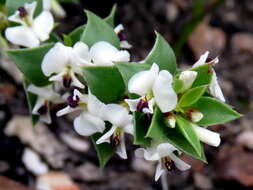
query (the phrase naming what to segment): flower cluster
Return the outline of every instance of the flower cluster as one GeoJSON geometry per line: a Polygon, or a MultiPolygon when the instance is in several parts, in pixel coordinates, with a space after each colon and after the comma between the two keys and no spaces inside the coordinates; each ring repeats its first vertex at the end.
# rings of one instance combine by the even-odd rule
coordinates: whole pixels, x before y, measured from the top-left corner
{"type": "Polygon", "coordinates": [[[76,132],[83,136],[91,136],[98,152],[102,167],[114,153],[127,160],[126,141],[132,136],[135,144],[142,146],[135,151],[137,157],[141,157],[149,161],[158,161],[155,177],[156,181],[166,170],[171,171],[175,166],[180,170],[185,171],[191,167],[180,158],[183,152],[201,160],[205,161],[202,143],[217,147],[221,140],[219,134],[209,130],[206,126],[228,122],[241,116],[227,105],[216,76],[213,66],[219,62],[218,58],[212,59],[208,57],[208,52],[202,55],[198,61],[190,68],[186,70],[176,69],[176,59],[172,49],[162,36],[157,33],[157,39],[154,47],[146,59],[140,62],[131,62],[129,50],[131,46],[127,41],[121,24],[114,28],[113,23],[114,9],[107,19],[102,19],[87,10],[88,23],[67,35],[63,41],[59,40],[47,43],[54,26],[54,20],[50,11],[50,1],[43,1],[42,12],[35,17],[36,1],[17,8],[19,9],[8,19],[21,25],[7,28],[5,32],[7,38],[11,43],[28,48],[17,50],[9,50],[8,53],[22,71],[27,82],[26,89],[31,107],[31,116],[39,116],[39,120],[50,124],[52,120],[50,112],[53,104],[60,104],[62,108],[56,111],[58,117],[70,114],[74,115],[73,125],[76,132]]]}

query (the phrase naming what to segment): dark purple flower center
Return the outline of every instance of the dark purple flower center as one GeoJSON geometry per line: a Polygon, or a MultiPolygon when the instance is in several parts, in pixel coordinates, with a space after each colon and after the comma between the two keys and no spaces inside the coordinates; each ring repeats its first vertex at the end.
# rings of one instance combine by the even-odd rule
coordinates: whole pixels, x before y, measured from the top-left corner
{"type": "Polygon", "coordinates": [[[18,8],[19,14],[19,15],[22,19],[23,18],[27,15],[27,11],[26,10],[24,7],[20,7],[18,8]]]}
{"type": "Polygon", "coordinates": [[[137,112],[142,112],[144,108],[149,108],[148,101],[146,99],[145,97],[145,99],[141,99],[137,105],[137,109],[136,107],[137,112]]]}
{"type": "Polygon", "coordinates": [[[72,80],[71,76],[67,75],[66,74],[63,78],[63,86],[66,88],[70,88],[72,81],[72,80]]]}
{"type": "Polygon", "coordinates": [[[43,115],[47,114],[48,110],[48,107],[46,102],[45,104],[38,109],[38,113],[41,115],[43,115]]]}
{"type": "Polygon", "coordinates": [[[77,98],[74,99],[74,96],[70,96],[67,98],[67,103],[70,107],[74,108],[78,106],[79,105],[79,101],[81,99],[77,96],[75,96],[77,98]]]}
{"type": "Polygon", "coordinates": [[[110,143],[113,148],[116,148],[120,143],[120,133],[116,131],[117,132],[113,132],[115,133],[110,137],[110,143]]]}
{"type": "Polygon", "coordinates": [[[126,40],[126,36],[124,32],[123,33],[122,31],[118,33],[118,38],[119,36],[120,41],[125,41],[126,40]]]}
{"type": "Polygon", "coordinates": [[[163,160],[162,161],[164,165],[167,170],[168,171],[172,171],[172,170],[174,167],[174,163],[169,157],[165,157],[161,159],[163,160]]]}

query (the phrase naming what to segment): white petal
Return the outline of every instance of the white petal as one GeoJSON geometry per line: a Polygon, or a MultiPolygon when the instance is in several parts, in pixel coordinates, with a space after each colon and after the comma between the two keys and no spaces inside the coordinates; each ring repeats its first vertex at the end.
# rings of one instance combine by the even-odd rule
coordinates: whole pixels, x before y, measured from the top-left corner
{"type": "MultiPolygon", "coordinates": [[[[52,122],[51,118],[50,111],[46,111],[48,112],[44,115],[40,115],[40,116],[39,120],[47,124],[51,124],[52,122]]],[[[47,104],[47,110],[49,110],[49,104],[47,104]]]]}
{"type": "Polygon", "coordinates": [[[121,24],[117,25],[114,29],[114,32],[117,34],[122,31],[124,30],[124,26],[121,24]]]}
{"type": "Polygon", "coordinates": [[[177,148],[172,145],[173,144],[167,143],[162,143],[157,146],[157,151],[159,155],[161,158],[164,157],[169,156],[173,151],[177,151],[177,148]]]}
{"type": "Polygon", "coordinates": [[[197,126],[198,125],[192,124],[192,126],[195,131],[197,135],[200,140],[201,141],[211,146],[219,147],[217,146],[219,146],[221,141],[220,136],[220,134],[215,132],[213,132],[205,128],[197,126]]]}
{"type": "Polygon", "coordinates": [[[82,42],[78,42],[74,45],[73,49],[74,57],[76,60],[77,64],[82,65],[92,65],[91,61],[91,57],[90,55],[88,46],[84,43],[82,42]]]}
{"type": "Polygon", "coordinates": [[[58,111],[56,114],[58,117],[71,113],[77,111],[81,109],[82,108],[76,107],[78,108],[73,108],[69,106],[66,106],[66,107],[58,111]]]}
{"type": "Polygon", "coordinates": [[[189,169],[192,167],[190,165],[186,163],[175,155],[174,153],[171,153],[169,156],[174,162],[176,166],[179,170],[184,171],[189,169]]]}
{"type": "Polygon", "coordinates": [[[76,100],[78,96],[78,99],[79,97],[80,102],[87,104],[88,102],[88,98],[87,94],[83,94],[79,91],[76,89],[74,89],[73,96],[74,94],[73,99],[76,100]]]}
{"type": "Polygon", "coordinates": [[[45,103],[45,99],[43,98],[38,96],[35,104],[32,111],[32,114],[38,115],[39,114],[38,111],[45,103]]]}
{"type": "Polygon", "coordinates": [[[88,111],[93,114],[98,116],[99,117],[103,118],[104,117],[105,105],[104,103],[103,103],[99,100],[90,92],[89,91],[88,98],[88,111]]]}
{"type": "Polygon", "coordinates": [[[120,41],[120,48],[125,49],[131,49],[132,47],[132,45],[127,42],[129,41],[123,40],[125,41],[120,41]]]}
{"type": "Polygon", "coordinates": [[[15,13],[9,17],[8,16],[8,20],[14,22],[18,23],[22,25],[26,25],[23,19],[19,17],[21,16],[20,15],[19,11],[15,11],[15,13]]]}
{"type": "Polygon", "coordinates": [[[54,47],[49,50],[45,56],[42,62],[42,69],[43,73],[47,76],[49,76],[54,73],[59,73],[63,71],[65,67],[69,62],[69,53],[70,49],[62,44],[62,43],[57,42],[54,47]]]}
{"type": "Polygon", "coordinates": [[[113,134],[117,128],[116,126],[112,126],[110,130],[107,132],[101,137],[96,141],[96,144],[106,143],[110,143],[110,138],[113,134]]]}
{"type": "Polygon", "coordinates": [[[42,13],[35,18],[33,25],[33,29],[35,33],[40,40],[40,41],[44,41],[48,39],[50,34],[53,29],[54,25],[54,19],[52,15],[49,11],[43,11],[42,13]]]}
{"type": "Polygon", "coordinates": [[[205,64],[208,57],[209,53],[207,50],[203,55],[202,54],[200,58],[193,66],[193,67],[197,67],[201,65],[205,64]]]}
{"type": "Polygon", "coordinates": [[[121,61],[125,61],[128,62],[130,57],[129,53],[126,51],[121,51],[116,48],[109,43],[104,41],[101,41],[96,43],[91,47],[90,51],[91,57],[95,65],[104,65],[109,66],[114,65],[113,62],[121,61]]]}
{"type": "Polygon", "coordinates": [[[135,112],[137,109],[138,104],[143,97],[139,97],[141,98],[133,99],[126,99],[124,100],[128,105],[131,112],[135,112]]]}
{"type": "Polygon", "coordinates": [[[128,110],[124,107],[118,104],[107,104],[105,110],[106,108],[105,115],[105,120],[109,121],[109,122],[118,127],[122,127],[122,128],[127,125],[131,122],[131,115],[129,115],[128,110]]]}
{"type": "Polygon", "coordinates": [[[144,108],[143,111],[143,113],[148,113],[153,114],[153,110],[155,102],[154,98],[152,98],[152,99],[148,101],[148,108],[144,108]]]}
{"type": "Polygon", "coordinates": [[[124,132],[129,134],[133,135],[134,133],[133,120],[132,122],[125,126],[124,128],[124,132]]]}
{"type": "Polygon", "coordinates": [[[222,91],[220,86],[218,82],[217,76],[214,70],[213,69],[213,74],[211,83],[209,87],[210,92],[213,96],[217,98],[221,101],[225,102],[225,98],[222,91]]]}
{"type": "Polygon", "coordinates": [[[124,134],[121,134],[120,143],[121,144],[117,147],[116,152],[122,159],[127,159],[127,156],[126,147],[124,134]]]}
{"type": "Polygon", "coordinates": [[[148,93],[152,90],[152,87],[158,75],[159,69],[158,65],[154,63],[151,68],[150,70],[144,71],[139,72],[132,76],[128,84],[128,89],[130,93],[135,93],[142,96],[147,94],[148,93]]]}
{"type": "Polygon", "coordinates": [[[139,148],[135,150],[135,156],[139,158],[144,158],[145,160],[152,161],[156,161],[160,159],[160,157],[158,153],[159,152],[154,151],[150,148],[145,149],[143,148],[139,148]]]}
{"type": "Polygon", "coordinates": [[[192,122],[196,123],[200,121],[203,117],[203,114],[201,112],[197,111],[193,111],[192,113],[191,111],[191,118],[192,122]]]}
{"type": "Polygon", "coordinates": [[[185,92],[183,91],[190,89],[197,76],[198,73],[195,71],[182,71],[184,72],[180,73],[179,79],[183,81],[183,89],[182,87],[181,92],[185,92]]]}
{"type": "Polygon", "coordinates": [[[6,29],[5,34],[7,40],[14,44],[30,48],[39,46],[40,43],[38,39],[35,35],[31,28],[24,26],[17,26],[15,27],[11,27],[6,29]]]}
{"type": "Polygon", "coordinates": [[[160,177],[165,171],[162,166],[162,164],[160,160],[156,168],[155,178],[155,182],[156,180],[157,182],[160,177]]]}
{"type": "Polygon", "coordinates": [[[45,10],[49,11],[51,7],[51,1],[53,0],[43,0],[43,10],[45,10]]]}
{"type": "Polygon", "coordinates": [[[86,113],[81,113],[76,119],[75,117],[74,123],[74,127],[76,131],[79,135],[85,136],[89,136],[98,132],[102,133],[103,132],[105,128],[105,124],[104,121],[97,117],[93,115],[86,113]]]}
{"type": "Polygon", "coordinates": [[[35,1],[31,3],[25,3],[24,8],[26,9],[28,16],[30,22],[32,23],[35,10],[37,6],[37,2],[35,1]]]}
{"type": "Polygon", "coordinates": [[[172,76],[168,71],[162,70],[159,74],[154,84],[153,89],[154,98],[156,103],[159,107],[163,113],[168,112],[169,112],[175,108],[177,104],[177,95],[174,90],[172,86],[172,76]]]}
{"type": "Polygon", "coordinates": [[[72,71],[71,73],[71,80],[72,78],[71,86],[73,86],[81,89],[85,88],[84,84],[82,84],[72,71]]]}

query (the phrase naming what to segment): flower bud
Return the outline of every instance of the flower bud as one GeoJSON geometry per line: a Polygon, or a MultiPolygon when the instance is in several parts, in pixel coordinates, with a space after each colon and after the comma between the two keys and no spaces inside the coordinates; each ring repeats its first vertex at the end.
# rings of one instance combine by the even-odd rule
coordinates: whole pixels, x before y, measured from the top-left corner
{"type": "Polygon", "coordinates": [[[198,125],[192,124],[192,126],[197,135],[200,140],[201,141],[211,146],[213,146],[218,147],[221,141],[220,136],[218,133],[214,132],[211,131],[205,128],[197,126],[198,125]]]}
{"type": "Polygon", "coordinates": [[[175,128],[176,123],[176,119],[174,114],[170,112],[169,112],[165,114],[165,118],[164,121],[166,125],[167,126],[171,128],[175,128]]]}
{"type": "Polygon", "coordinates": [[[189,119],[193,122],[196,123],[200,121],[203,117],[203,114],[199,111],[195,109],[189,109],[186,114],[189,119]]]}
{"type": "Polygon", "coordinates": [[[189,87],[190,89],[197,76],[197,72],[195,71],[184,71],[180,74],[179,79],[183,81],[183,88],[179,91],[182,92],[183,92],[189,89],[189,87]]]}

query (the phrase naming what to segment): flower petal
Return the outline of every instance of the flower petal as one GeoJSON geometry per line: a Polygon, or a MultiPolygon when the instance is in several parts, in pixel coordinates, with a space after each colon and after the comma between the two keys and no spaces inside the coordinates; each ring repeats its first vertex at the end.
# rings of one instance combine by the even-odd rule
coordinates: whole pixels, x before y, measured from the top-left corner
{"type": "Polygon", "coordinates": [[[139,148],[135,150],[135,156],[139,158],[144,158],[145,160],[152,161],[156,161],[160,159],[160,157],[158,153],[159,152],[157,152],[151,148],[143,149],[145,148],[139,148]]]}
{"type": "Polygon", "coordinates": [[[32,111],[32,114],[39,115],[38,111],[45,103],[45,99],[41,97],[38,96],[35,104],[32,111]]]}
{"type": "Polygon", "coordinates": [[[134,134],[134,129],[133,122],[130,123],[124,127],[124,132],[132,135],[134,134]]]}
{"type": "Polygon", "coordinates": [[[30,22],[32,23],[35,10],[37,6],[37,2],[35,1],[31,3],[25,3],[24,6],[25,10],[26,9],[28,16],[30,22]]]}
{"type": "Polygon", "coordinates": [[[198,125],[192,124],[192,126],[197,135],[200,140],[201,141],[211,146],[213,146],[218,147],[220,145],[221,139],[220,140],[220,135],[219,133],[213,132],[205,128],[197,126],[198,125]]]}
{"type": "Polygon", "coordinates": [[[73,86],[81,89],[85,88],[84,84],[82,84],[72,71],[71,73],[71,77],[72,79],[71,86],[73,86]]]}
{"type": "Polygon", "coordinates": [[[88,111],[92,114],[97,115],[99,117],[104,118],[105,104],[103,103],[98,99],[90,92],[89,91],[88,98],[88,107],[87,105],[88,111]]]}
{"type": "Polygon", "coordinates": [[[161,70],[154,84],[153,89],[154,98],[156,103],[159,107],[163,113],[168,112],[169,112],[175,108],[177,104],[177,99],[178,101],[177,95],[174,90],[172,86],[172,76],[168,71],[164,70],[161,70]]]}
{"type": "Polygon", "coordinates": [[[44,58],[41,65],[43,73],[47,76],[49,76],[54,73],[59,73],[63,71],[65,66],[65,65],[69,63],[70,55],[70,51],[69,47],[64,46],[62,43],[58,42],[59,43],[56,43],[54,47],[50,49],[44,57],[44,58]]]}
{"type": "Polygon", "coordinates": [[[131,43],[130,45],[128,41],[124,40],[125,41],[120,41],[120,48],[125,49],[131,49],[132,47],[131,43]]]}
{"type": "Polygon", "coordinates": [[[152,98],[152,99],[148,101],[148,108],[143,108],[143,113],[147,113],[146,114],[148,113],[153,114],[153,110],[155,102],[154,98],[152,98]]]}
{"type": "Polygon", "coordinates": [[[222,91],[220,86],[218,82],[217,76],[214,70],[213,73],[213,74],[211,83],[209,87],[210,93],[215,97],[221,101],[225,102],[225,98],[222,91]]]}
{"type": "Polygon", "coordinates": [[[131,123],[131,115],[129,115],[128,110],[124,107],[118,104],[107,104],[105,108],[106,110],[104,114],[105,114],[105,120],[108,121],[114,125],[122,128],[130,123],[131,123]]]}
{"type": "MultiPolygon", "coordinates": [[[[39,120],[47,124],[51,124],[52,122],[51,118],[50,111],[49,111],[44,115],[40,115],[39,120]]],[[[49,104],[47,104],[47,109],[49,110],[49,104]]]]}
{"type": "Polygon", "coordinates": [[[78,107],[77,108],[73,108],[69,106],[66,106],[66,107],[58,111],[56,114],[58,117],[71,113],[77,111],[82,109],[78,107]]]}
{"type": "Polygon", "coordinates": [[[19,11],[15,11],[15,13],[9,17],[8,16],[8,20],[14,22],[18,23],[22,25],[26,25],[24,21],[20,16],[20,15],[19,11]]]}
{"type": "Polygon", "coordinates": [[[143,97],[139,97],[141,98],[133,99],[126,99],[124,100],[128,105],[131,112],[135,112],[137,109],[138,104],[143,97]]]}
{"type": "Polygon", "coordinates": [[[186,163],[175,155],[174,153],[171,153],[169,156],[174,162],[176,166],[179,170],[184,171],[189,169],[192,167],[190,165],[186,163]]]}
{"type": "Polygon", "coordinates": [[[130,93],[135,93],[142,96],[147,94],[148,92],[152,90],[152,87],[158,75],[159,69],[158,65],[154,63],[151,68],[150,70],[144,71],[139,72],[132,76],[128,84],[128,89],[130,93]]]}
{"type": "Polygon", "coordinates": [[[74,127],[76,131],[79,135],[85,136],[89,136],[98,132],[102,133],[103,132],[105,128],[105,124],[104,121],[97,117],[88,113],[81,113],[76,119],[75,117],[74,123],[74,127]]]}
{"type": "Polygon", "coordinates": [[[198,73],[195,71],[182,71],[184,72],[180,73],[179,79],[183,81],[183,87],[180,92],[183,92],[191,88],[192,85],[196,78],[198,73]]]}
{"type": "Polygon", "coordinates": [[[117,25],[114,29],[114,32],[117,34],[122,31],[124,30],[124,26],[121,24],[117,25]]]}
{"type": "Polygon", "coordinates": [[[96,141],[96,144],[106,143],[110,143],[110,138],[113,134],[117,128],[116,126],[112,126],[110,130],[107,132],[101,137],[96,141]]]}
{"type": "Polygon", "coordinates": [[[193,66],[193,67],[197,67],[201,65],[205,64],[209,54],[209,51],[206,51],[203,55],[202,54],[200,58],[193,66]]]}
{"type": "Polygon", "coordinates": [[[15,27],[11,27],[6,29],[5,34],[7,40],[14,44],[30,48],[39,46],[40,42],[39,41],[32,30],[28,27],[24,26],[17,26],[15,27]]]}
{"type": "Polygon", "coordinates": [[[113,62],[121,61],[125,61],[128,62],[130,58],[130,56],[128,52],[124,50],[122,51],[119,50],[113,46],[109,43],[104,41],[101,41],[96,43],[91,47],[90,51],[91,57],[95,65],[102,65],[109,66],[114,65],[113,62]]]}
{"type": "Polygon", "coordinates": [[[124,134],[121,134],[120,143],[116,150],[116,153],[123,159],[127,159],[127,156],[126,147],[124,134]]]}
{"type": "Polygon", "coordinates": [[[177,148],[172,145],[173,144],[167,143],[162,143],[157,146],[157,151],[159,155],[161,158],[164,157],[169,156],[173,151],[177,151],[177,148]]]}
{"type": "Polygon", "coordinates": [[[54,25],[54,19],[52,15],[49,11],[43,11],[41,14],[36,17],[33,23],[33,29],[35,33],[40,40],[40,41],[44,41],[48,39],[50,34],[53,29],[54,25]]]}
{"type": "Polygon", "coordinates": [[[51,7],[51,1],[53,0],[43,0],[43,10],[45,10],[49,11],[51,7]]]}
{"type": "Polygon", "coordinates": [[[162,164],[160,160],[156,168],[155,178],[155,182],[156,180],[157,182],[160,177],[165,171],[162,166],[162,164]]]}
{"type": "Polygon", "coordinates": [[[76,59],[77,64],[80,65],[88,65],[86,66],[92,65],[91,60],[91,55],[90,55],[88,46],[84,43],[82,42],[78,42],[74,45],[73,50],[74,59],[76,59]]]}

